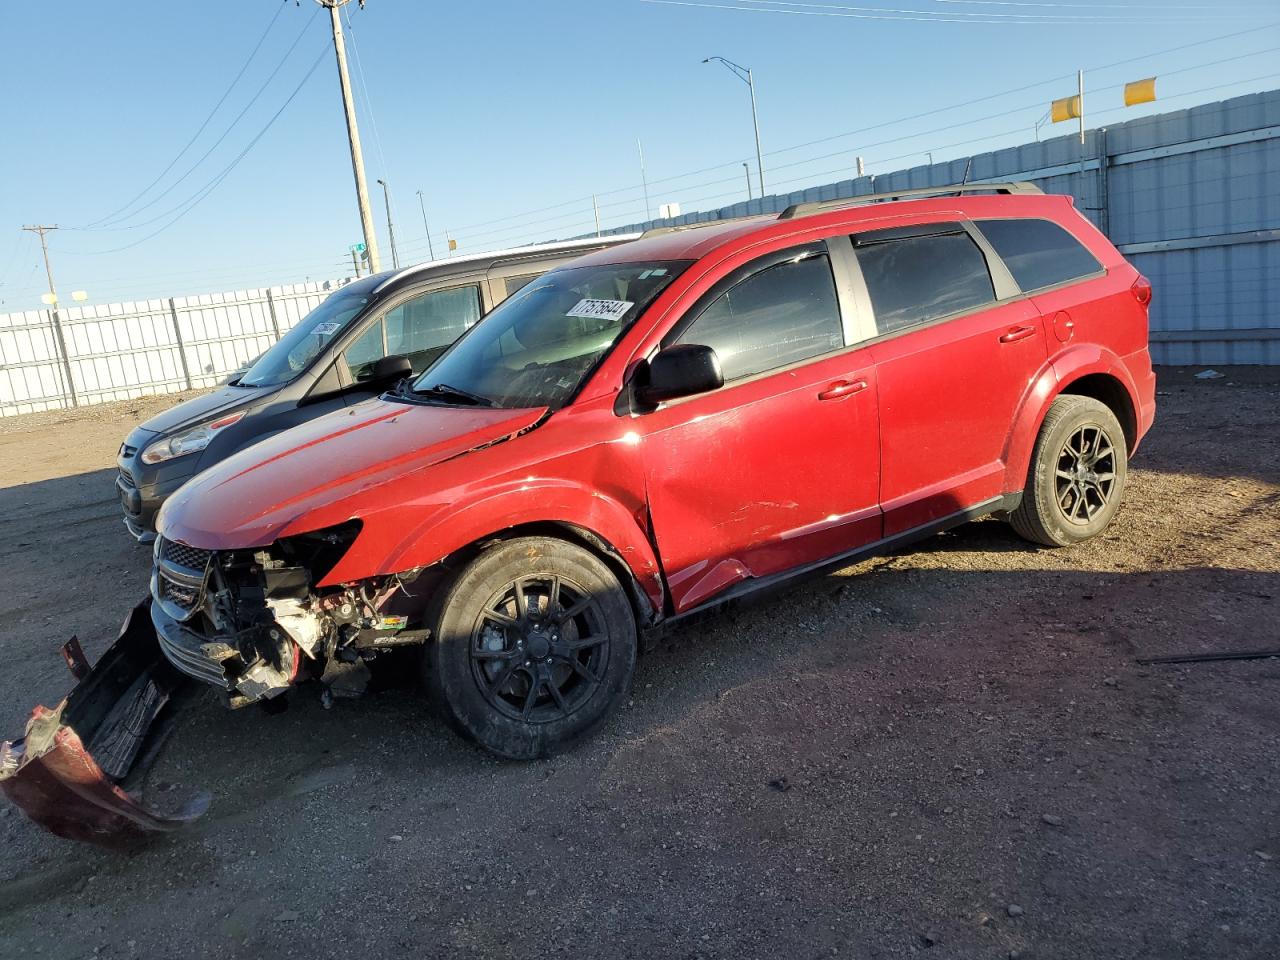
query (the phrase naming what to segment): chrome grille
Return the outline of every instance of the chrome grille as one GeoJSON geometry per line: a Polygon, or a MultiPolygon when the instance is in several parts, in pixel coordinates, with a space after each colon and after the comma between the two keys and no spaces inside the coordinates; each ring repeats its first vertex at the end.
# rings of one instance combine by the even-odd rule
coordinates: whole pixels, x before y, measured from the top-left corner
{"type": "Polygon", "coordinates": [[[129,488],[135,488],[135,484],[131,475],[123,469],[120,469],[119,474],[119,478],[122,483],[129,488]]]}
{"type": "Polygon", "coordinates": [[[204,571],[211,555],[211,551],[195,548],[176,542],[165,540],[162,545],[161,558],[165,561],[197,572],[204,571]]]}
{"type": "Polygon", "coordinates": [[[159,587],[162,599],[176,605],[186,611],[193,609],[199,599],[199,590],[194,587],[175,582],[161,573],[158,580],[159,587]]]}
{"type": "Polygon", "coordinates": [[[187,620],[201,604],[213,552],[189,546],[162,538],[157,544],[156,561],[152,582],[152,593],[156,602],[167,611],[168,615],[177,620],[187,620]]]}

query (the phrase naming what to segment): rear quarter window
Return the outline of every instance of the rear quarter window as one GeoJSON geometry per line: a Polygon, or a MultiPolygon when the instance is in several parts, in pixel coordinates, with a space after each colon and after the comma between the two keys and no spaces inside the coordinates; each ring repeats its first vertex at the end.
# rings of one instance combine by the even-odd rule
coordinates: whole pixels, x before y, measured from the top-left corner
{"type": "Polygon", "coordinates": [[[1092,275],[1102,270],[1102,265],[1083,245],[1062,227],[1050,221],[1039,219],[1004,219],[978,221],[977,226],[1004,262],[1022,291],[1027,292],[1092,275]]]}

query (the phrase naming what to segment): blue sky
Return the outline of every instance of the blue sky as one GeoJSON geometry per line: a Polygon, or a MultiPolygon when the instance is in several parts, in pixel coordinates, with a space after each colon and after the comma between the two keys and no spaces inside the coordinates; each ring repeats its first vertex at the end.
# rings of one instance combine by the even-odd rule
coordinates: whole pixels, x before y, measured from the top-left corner
{"type": "MultiPolygon", "coordinates": [[[[416,190],[423,191],[438,256],[448,229],[468,252],[581,233],[592,229],[591,193],[599,193],[603,225],[632,222],[645,212],[635,140],[642,138],[652,205],[675,200],[687,211],[746,199],[741,161],[755,159],[747,87],[705,56],[723,55],[755,70],[769,192],[848,177],[859,153],[878,172],[1026,141],[1051,98],[1072,94],[1076,67],[1086,68],[1087,104],[1100,125],[1280,85],[1280,7],[1272,0],[1161,3],[937,0],[821,0],[772,4],[755,0],[493,0],[464,3],[369,0],[348,6],[365,159],[386,266],[390,266],[379,177],[389,181],[402,260],[426,259],[427,245],[416,190]],[[1120,83],[1159,74],[1160,103],[1121,110],[1120,83]],[[995,94],[1003,95],[916,120],[908,117],[995,94]],[[1094,68],[1189,44],[1193,46],[1104,70],[1094,68]],[[866,131],[805,147],[784,149],[851,131],[866,131]]],[[[22,224],[58,223],[50,244],[61,293],[85,289],[93,303],[224,290],[346,275],[344,251],[361,238],[326,13],[312,0],[223,0],[219,2],[48,0],[7,6],[0,46],[0,77],[8,94],[0,114],[0,312],[34,308],[46,286],[37,241],[22,224]],[[199,129],[261,37],[258,53],[200,136],[154,188],[146,190],[199,129]]]]}

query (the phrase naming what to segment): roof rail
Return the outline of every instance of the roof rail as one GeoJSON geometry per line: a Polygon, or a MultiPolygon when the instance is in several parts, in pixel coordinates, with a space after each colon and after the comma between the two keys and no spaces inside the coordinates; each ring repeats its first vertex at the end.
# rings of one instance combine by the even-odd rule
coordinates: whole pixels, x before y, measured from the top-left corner
{"type": "Polygon", "coordinates": [[[970,183],[922,188],[917,188],[824,201],[813,201],[791,205],[778,215],[777,219],[784,220],[819,212],[872,203],[896,201],[902,199],[919,199],[931,197],[942,197],[984,192],[1002,194],[1043,194],[1042,190],[1032,182],[970,183]]]}
{"type": "Polygon", "coordinates": [[[711,226],[718,226],[728,223],[756,219],[769,218],[768,212],[760,214],[750,214],[738,216],[649,228],[640,235],[641,239],[677,232],[681,232],[711,226]]]}

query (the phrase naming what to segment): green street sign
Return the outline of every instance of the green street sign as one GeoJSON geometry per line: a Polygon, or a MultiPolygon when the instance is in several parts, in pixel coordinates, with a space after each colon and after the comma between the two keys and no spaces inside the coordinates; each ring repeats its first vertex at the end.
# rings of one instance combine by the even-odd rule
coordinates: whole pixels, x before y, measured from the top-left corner
{"type": "Polygon", "coordinates": [[[352,253],[363,254],[366,252],[366,245],[363,243],[357,243],[351,245],[349,249],[352,253]]]}

